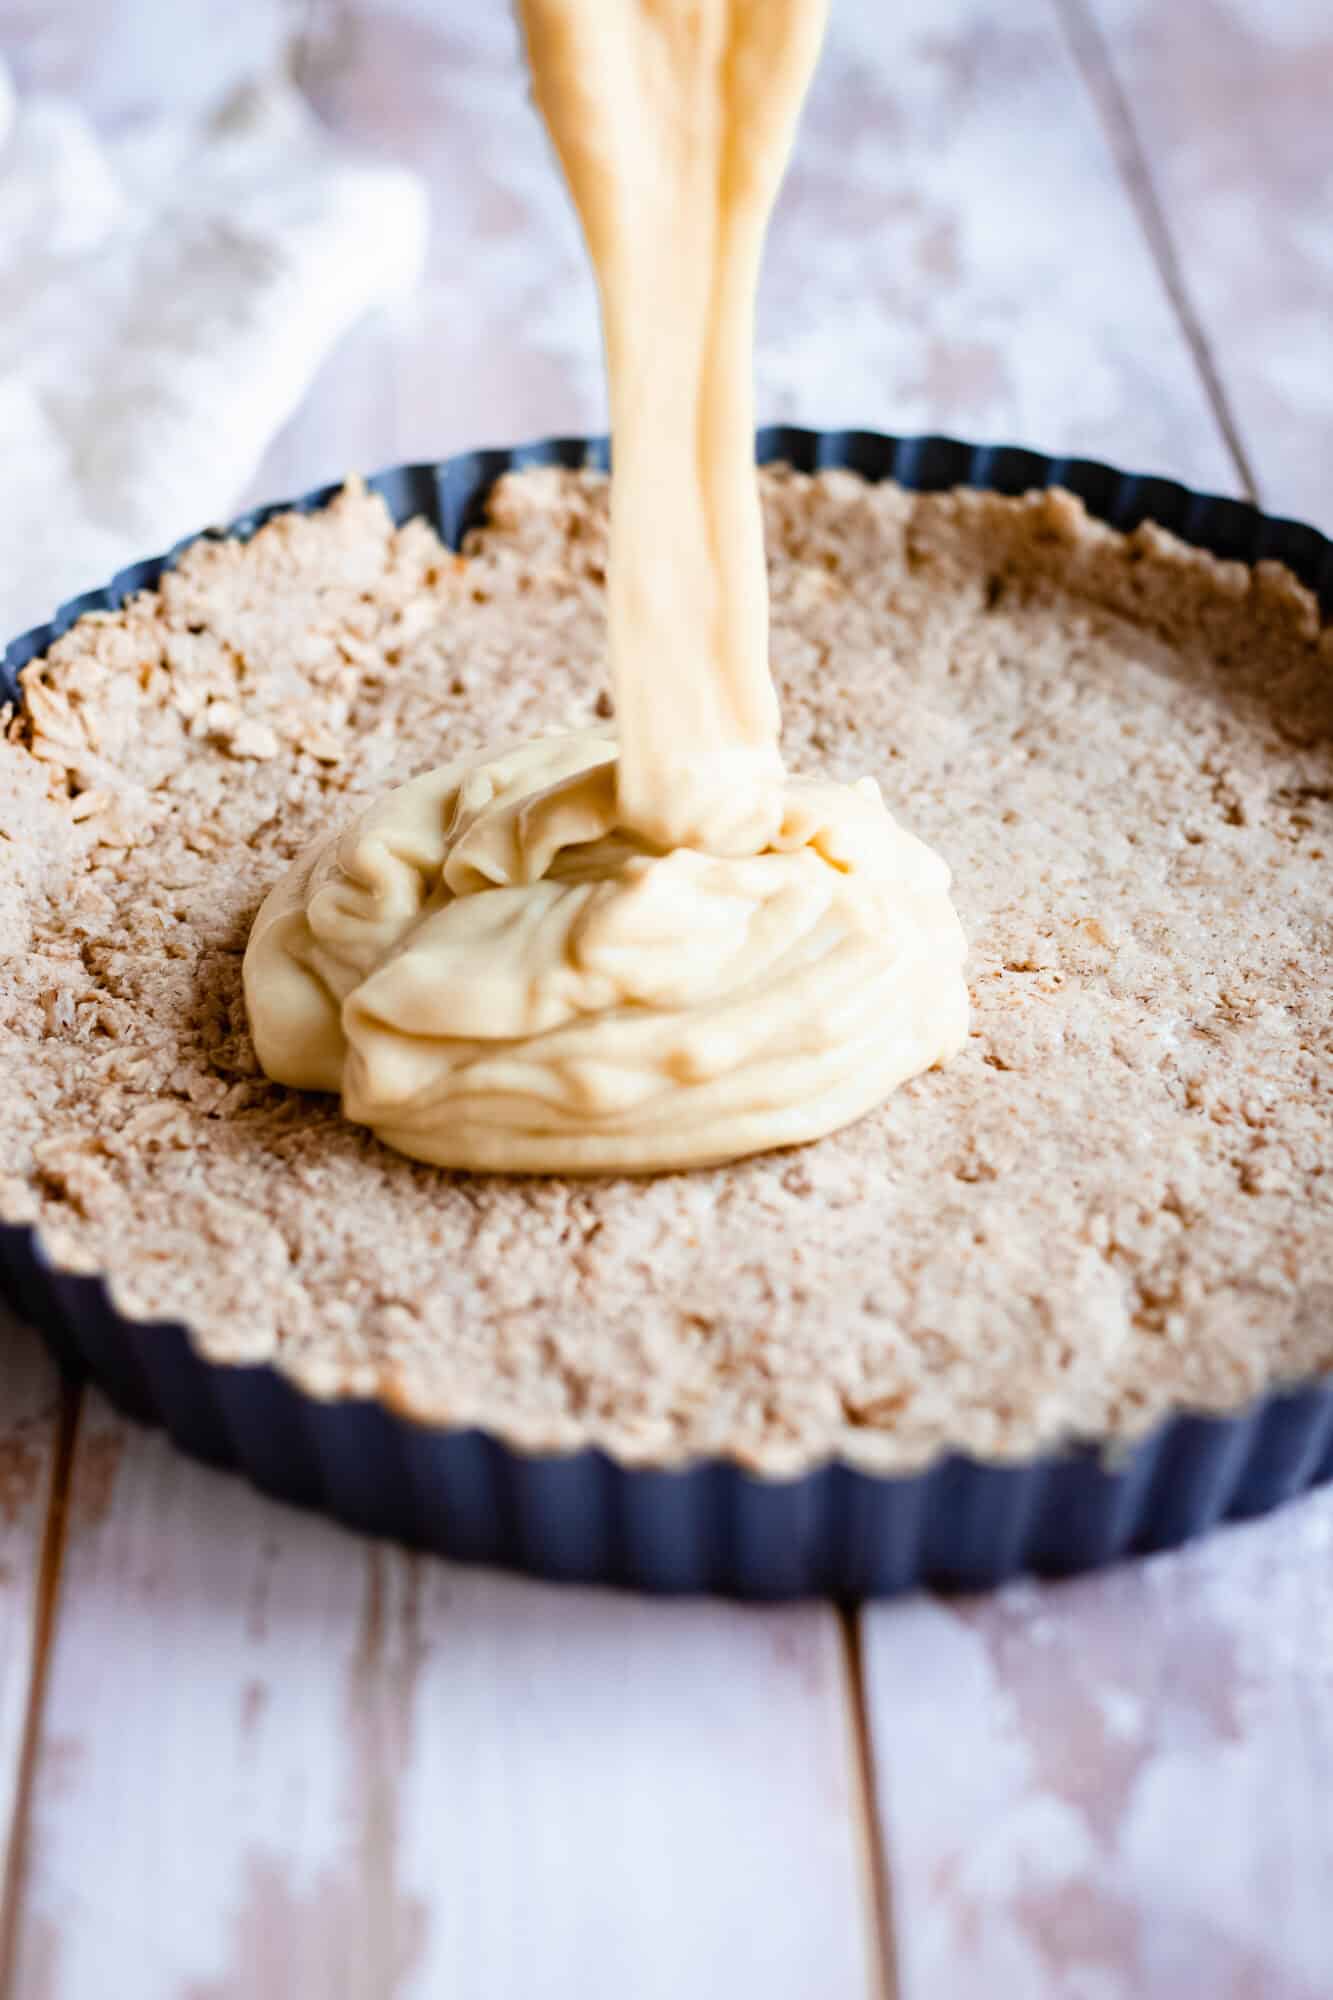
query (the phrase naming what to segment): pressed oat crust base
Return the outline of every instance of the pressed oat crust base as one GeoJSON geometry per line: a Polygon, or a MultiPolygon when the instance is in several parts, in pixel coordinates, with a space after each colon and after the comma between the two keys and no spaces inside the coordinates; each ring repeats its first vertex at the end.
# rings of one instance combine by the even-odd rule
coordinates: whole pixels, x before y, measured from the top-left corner
{"type": "Polygon", "coordinates": [[[540,470],[505,478],[462,559],[419,522],[394,531],[379,501],[351,488],[320,515],[279,517],[248,543],[204,541],[120,612],[85,617],[24,675],[25,701],[0,748],[0,1216],[35,1221],[59,1265],[106,1272],[123,1313],[185,1319],[216,1361],[276,1360],[316,1395],[375,1393],[427,1420],[484,1424],[537,1449],[600,1443],[631,1462],[723,1453],[779,1473],[836,1452],[876,1469],[910,1468],[944,1445],[1009,1456],[1073,1435],[1131,1435],[1172,1407],[1231,1408],[1271,1382],[1333,1367],[1333,1180],[1329,1177],[1333,803],[1333,638],[1289,572],[1221,563],[1148,526],[1126,539],[1091,520],[1068,494],[916,496],[836,471],[811,478],[775,468],[763,476],[773,588],[773,651],[791,767],[878,777],[891,810],[950,859],[970,948],[975,1028],[965,1054],[829,1141],[718,1170],[647,1181],[473,1178],[416,1166],[341,1119],[335,1102],[273,1087],[257,1072],[242,1006],[241,959],[257,903],[297,850],[393,784],[471,748],[583,725],[608,710],[601,685],[606,486],[598,475],[540,470]]]}

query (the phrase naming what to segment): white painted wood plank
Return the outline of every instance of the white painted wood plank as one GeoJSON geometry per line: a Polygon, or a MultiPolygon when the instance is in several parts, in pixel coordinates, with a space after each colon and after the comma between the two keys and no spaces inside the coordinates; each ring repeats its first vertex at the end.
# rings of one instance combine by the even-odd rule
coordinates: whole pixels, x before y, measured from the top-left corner
{"type": "MultiPolygon", "coordinates": [[[[867,1675],[904,2000],[943,1990],[1147,2000],[1190,1993],[1312,2000],[1333,1980],[1329,1885],[1333,1880],[1333,1678],[1333,1495],[1172,1556],[1065,1587],[1026,1585],[988,1601],[917,1601],[864,1614],[867,1675]]],[[[1328,467],[1333,418],[1327,323],[1333,295],[1326,185],[1333,166],[1327,106],[1333,60],[1327,12],[1288,4],[1243,12],[1221,0],[1175,7],[1156,0],[1094,0],[1182,272],[1265,502],[1333,523],[1328,467]]]]}
{"type": "Polygon", "coordinates": [[[1333,1881],[1333,1494],[1326,1493],[1182,1551],[1063,1585],[1020,1584],[988,1599],[913,1600],[863,1613],[867,1679],[890,1864],[902,2000],[971,1992],[1041,2000],[1178,2000],[1183,1993],[1223,2000],[1321,2000],[1333,1979],[1330,1885],[1333,1881]]]}
{"type": "MultiPolygon", "coordinates": [[[[759,410],[763,418],[905,430],[938,428],[1097,455],[1226,490],[1235,479],[1101,129],[1051,9],[1041,3],[1000,13],[985,0],[938,0],[927,10],[834,0],[832,28],[770,240],[758,337],[759,410]]],[[[434,224],[427,280],[409,307],[330,365],[337,392],[316,395],[257,476],[255,498],[339,476],[351,463],[380,464],[555,431],[600,428],[605,418],[594,295],[575,225],[528,100],[510,10],[411,0],[351,0],[313,93],[322,115],[340,132],[418,165],[430,183],[434,224]]]]}
{"type": "Polygon", "coordinates": [[[1333,11],[1325,0],[1187,0],[1087,0],[1101,28],[1169,230],[1175,254],[1236,421],[1264,505],[1333,531],[1333,11]]]}
{"type": "MultiPolygon", "coordinates": [[[[656,1607],[450,1573],[362,1545],[187,1466],[100,1410],[82,1439],[56,1668],[36,1772],[17,1992],[60,1996],[129,1985],[136,1995],[436,1994],[657,1992],[763,1976],[772,1993],[865,1990],[837,1625],[826,1612],[750,1615],[703,1606],[656,1607]]],[[[457,443],[600,419],[591,292],[521,85],[512,35],[500,34],[501,70],[452,68],[451,22],[427,15],[432,64],[419,73],[415,45],[364,10],[348,46],[335,8],[287,8],[316,33],[311,76],[342,51],[375,115],[343,121],[398,154],[416,106],[416,156],[436,182],[438,290],[359,328],[335,353],[253,489],[265,498],[426,449],[439,405],[457,443]],[[476,234],[464,244],[467,265],[542,287],[542,259],[504,213],[510,197],[472,157],[487,103],[516,104],[545,213],[554,215],[581,286],[584,405],[506,328],[511,294],[497,281],[485,311],[469,304],[448,234],[456,177],[474,192],[476,234]],[[432,156],[434,81],[447,80],[448,145],[432,156]]],[[[197,0],[169,9],[140,0],[115,18],[81,7],[54,21],[0,0],[0,23],[17,32],[21,80],[76,92],[99,119],[115,124],[165,94],[181,109],[271,63],[283,12],[254,0],[231,12],[216,61],[217,14],[197,0]]]]}
{"type": "Polygon", "coordinates": [[[62,1587],[27,1842],[16,1995],[61,2000],[123,1991],[140,2000],[428,2000],[454,1992],[474,2000],[657,2000],[690,1992],[860,1999],[868,1987],[838,1626],[833,1612],[650,1602],[466,1571],[378,1546],[263,1501],[238,1481],[195,1467],[91,1398],[79,1438],[62,1587]]]}
{"type": "MultiPolygon", "coordinates": [[[[774,226],[764,284],[758,355],[759,407],[765,418],[907,430],[941,428],[1097,455],[1226,489],[1234,478],[1100,127],[1051,8],[1040,2],[1001,15],[984,0],[939,0],[929,9],[866,8],[860,0],[834,0],[831,33],[774,226]]],[[[361,468],[605,421],[594,292],[572,217],[529,102],[511,10],[395,0],[295,7],[282,0],[243,0],[225,22],[202,0],[137,0],[108,14],[87,4],[54,11],[0,0],[0,27],[23,80],[74,91],[112,123],[170,93],[183,106],[273,65],[298,30],[306,34],[308,87],[323,117],[348,138],[416,165],[429,181],[434,224],[426,281],[412,300],[352,335],[258,473],[247,498],[269,498],[361,468]]]]}
{"type": "Polygon", "coordinates": [[[867,6],[860,0],[834,0],[832,32],[773,237],[760,356],[763,407],[900,430],[940,428],[1103,457],[1206,481],[1228,477],[1166,298],[1124,202],[1110,153],[1078,82],[1052,9],[1040,3],[1004,8],[985,0],[937,0],[929,7],[867,6]]]}
{"type": "MultiPolygon", "coordinates": [[[[219,1874],[229,1884],[199,1928],[207,1946],[198,1993],[262,1995],[276,1937],[283,1969],[383,1980],[406,1953],[405,1992],[453,1970],[467,1991],[477,1971],[458,1956],[462,1934],[504,1971],[509,1901],[525,1874],[544,1886],[526,1920],[594,1994],[580,1950],[620,1972],[644,1935],[626,1916],[627,1899],[645,1891],[627,1862],[608,1877],[605,1849],[650,1819],[662,1784],[661,1751],[685,1764],[694,1819],[717,1811],[703,1768],[723,1752],[683,1757],[649,1679],[639,1698],[653,1725],[621,1736],[625,1768],[639,1764],[638,1808],[616,1790],[619,1767],[593,1761],[592,1831],[602,1851],[574,1886],[602,1884],[599,1903],[561,1917],[555,1821],[569,1826],[568,1772],[551,1745],[593,1740],[575,1689],[554,1690],[611,1654],[624,1619],[639,1676],[650,1634],[654,1672],[686,1693],[700,1688],[696,1662],[724,1656],[743,1700],[761,1719],[774,1701],[729,1621],[750,1616],[545,1593],[423,1566],[432,1577],[429,1686],[440,1691],[421,1756],[438,1778],[398,1794],[397,1820],[413,1829],[414,1873],[374,1853],[380,1891],[327,1894],[322,1920],[331,1942],[321,1961],[320,1885],[367,1881],[370,1850],[349,1845],[354,1752],[343,1743],[355,1661],[373,1649],[345,1633],[365,1625],[373,1564],[389,1607],[374,1684],[411,1688],[413,1764],[422,1734],[406,1558],[360,1551],[331,1563],[317,1523],[277,1527],[269,1567],[305,1611],[245,1645],[264,1715],[285,1718],[243,1755],[236,1727],[202,1757],[215,1717],[243,1697],[220,1675],[216,1683],[196,1654],[211,1651],[219,1621],[199,1605],[166,1649],[176,1662],[174,1729],[202,1783],[190,1796],[151,1767],[132,1810],[122,1795],[136,1766],[96,1734],[95,1779],[62,1807],[53,1781],[62,1769],[57,1741],[43,1761],[25,1965],[35,1975],[43,1960],[41,1883],[59,1884],[80,1824],[115,1824],[114,1807],[140,1871],[186,1867],[208,1789],[231,1802],[219,1874]],[[482,1688],[501,1639],[547,1697],[523,1729],[520,1702],[462,1703],[461,1746],[435,1712],[460,1702],[458,1686],[482,1688]],[[466,1908],[450,1904],[457,1844],[431,1876],[421,1848],[441,1853],[438,1814],[454,1795],[465,1801],[473,1845],[466,1908]],[[461,1648],[439,1592],[461,1589],[468,1640],[461,1648]],[[610,1943],[585,1942],[610,1905],[610,1943]]],[[[1227,488],[1231,472],[1105,146],[1052,21],[1038,8],[998,18],[980,0],[959,0],[904,18],[838,0],[833,38],[777,225],[765,293],[759,379],[763,414],[897,428],[955,427],[1156,466],[1202,484],[1227,488]]],[[[443,9],[429,0],[348,9],[354,37],[318,90],[322,110],[343,129],[417,161],[429,173],[436,234],[427,286],[414,304],[391,322],[366,327],[333,360],[304,413],[271,454],[254,491],[266,498],[349,468],[602,420],[592,291],[526,103],[502,9],[443,9]]],[[[948,1965],[955,1935],[934,1914],[932,1856],[949,1859],[943,1827],[950,1799],[996,1816],[1001,1857],[1009,1750],[990,1726],[972,1725],[966,1699],[972,1673],[947,1634],[973,1637],[966,1617],[932,1606],[873,1613],[871,1633],[885,1626],[899,1681],[872,1677],[896,1877],[894,1899],[912,1991],[921,1968],[948,1965]],[[882,1722],[889,1697],[920,1731],[888,1741],[882,1722]],[[938,1703],[907,1698],[938,1674],[938,1703]]],[[[108,1681],[136,1672],[142,1614],[121,1628],[105,1565],[128,1561],[124,1540],[80,1576],[102,1577],[81,1646],[83,1681],[75,1675],[65,1709],[77,1719],[95,1694],[99,1634],[108,1681]]],[[[790,1906],[790,1925],[819,1942],[831,1920],[819,1870],[780,1878],[770,1855],[758,1874],[790,1906]]],[[[704,1953],[723,1919],[708,1898],[680,1894],[674,1923],[659,1912],[649,1940],[678,1931],[680,1954],[704,1953]]],[[[148,1467],[139,1514],[176,1505],[173,1477],[232,1492],[168,1459],[161,1444],[141,1445],[148,1467]]],[[[1080,1613],[1076,1634],[1098,1660],[1118,1659],[1120,1614],[1080,1613]]],[[[360,1706],[378,1718],[379,1742],[396,1742],[402,1697],[383,1692],[360,1706]]],[[[778,1614],[823,1659],[829,1630],[817,1614],[778,1614]]],[[[242,1503],[213,1501],[199,1572],[217,1578],[216,1522],[242,1503]]],[[[62,1960],[96,1966],[83,1923],[70,1923],[62,1960]]],[[[1223,1957],[1216,1991],[1242,1991],[1244,1954],[1223,1957]]],[[[813,1990],[836,1993],[851,1964],[833,1954],[813,1990]]],[[[750,1990],[753,1961],[715,1960],[736,1990],[750,1990]]],[[[667,1834],[688,1845],[675,1784],[668,1790],[667,1834]]],[[[783,1820],[794,1854],[810,1836],[804,1817],[783,1820]]],[[[1107,1983],[1093,1954],[1087,1992],[1140,1990],[1107,1983]]],[[[726,1820],[723,1831],[743,1854],[749,1817],[726,1820]]],[[[175,1576],[190,1561],[184,1531],[165,1570],[175,1576]]],[[[731,1854],[702,1848],[721,1885],[731,1854]]],[[[581,1812],[570,1845],[589,1848],[589,1821],[581,1812]]],[[[1158,1635],[1164,1658],[1178,1660],[1172,1626],[1158,1635]]],[[[1132,1898],[1147,1892],[1129,1880],[1130,1931],[1142,1930],[1132,1898]]],[[[114,1912],[92,1923],[89,1935],[115,1934],[114,1912]]],[[[1002,1944],[1014,1925],[1005,1910],[992,1926],[1002,1944]]],[[[73,1585],[69,1606],[86,1602],[88,1584],[73,1585]]],[[[800,1707],[796,1740],[816,1726],[800,1707]]]]}
{"type": "MultiPolygon", "coordinates": [[[[0,1306],[0,1906],[9,1876],[9,1856],[19,1795],[23,1748],[35,1654],[40,1563],[56,1453],[61,1398],[56,1373],[33,1335],[0,1306]]],[[[0,1939],[4,1934],[3,1912],[0,1908],[0,1939]]]]}

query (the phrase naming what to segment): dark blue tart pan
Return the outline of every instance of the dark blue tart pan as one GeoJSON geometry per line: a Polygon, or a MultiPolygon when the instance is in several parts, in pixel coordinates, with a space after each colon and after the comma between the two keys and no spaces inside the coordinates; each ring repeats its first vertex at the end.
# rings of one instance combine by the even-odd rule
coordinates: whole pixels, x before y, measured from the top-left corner
{"type": "MultiPolygon", "coordinates": [[[[1333,1475],[1333,1377],[1282,1388],[1228,1416],[1174,1415],[1132,1446],[1111,1451],[1094,1439],[1018,1463],[989,1463],[950,1453],[914,1475],[878,1476],[832,1461],[792,1478],[765,1480],[724,1459],[668,1470],[624,1466],[598,1449],[558,1457],[523,1454],[487,1432],[424,1427],[371,1400],[316,1401],[271,1366],[215,1365],[199,1355],[184,1324],[131,1322],[118,1313],[101,1278],[58,1271],[31,1227],[0,1225],[0,1292],[43,1336],[64,1368],[94,1380],[124,1412],[164,1427],[187,1453],[241,1471],[268,1494],[456,1559],[499,1564],[546,1576],[663,1592],[710,1591],[757,1598],[882,1596],[927,1582],[976,1588],[1025,1572],[1070,1573],[1179,1543],[1226,1519],[1259,1515],[1333,1475]]],[[[757,456],[807,469],[842,467],[924,491],[966,486],[1013,494],[1057,484],[1081,496],[1092,514],[1125,531],[1149,519],[1228,560],[1279,559],[1317,593],[1325,615],[1333,616],[1333,546],[1312,528],[1158,478],[1124,474],[1099,463],[945,439],[772,427],[758,433],[757,456]]],[[[398,521],[424,514],[453,546],[482,515],[488,488],[505,469],[542,464],[606,466],[607,441],[565,438],[395,468],[370,479],[398,521]]],[[[179,550],[135,564],[10,644],[0,668],[0,702],[16,694],[16,674],[82,615],[154,585],[179,550]]],[[[217,534],[247,536],[282,508],[317,509],[338,489],[329,487],[248,514],[217,534]]]]}

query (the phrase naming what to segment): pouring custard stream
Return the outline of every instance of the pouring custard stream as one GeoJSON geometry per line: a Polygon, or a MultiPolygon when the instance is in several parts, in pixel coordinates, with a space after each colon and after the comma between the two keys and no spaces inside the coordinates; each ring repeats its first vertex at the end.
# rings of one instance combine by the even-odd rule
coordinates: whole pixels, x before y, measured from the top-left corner
{"type": "Polygon", "coordinates": [[[615,446],[607,615],[616,725],[516,746],[418,777],[298,861],[261,907],[245,958],[246,994],[258,1057],[270,1077],[297,1087],[342,1091],[345,1112],[405,1154],[450,1167],[541,1172],[640,1172],[709,1164],[823,1135],[870,1110],[903,1081],[956,1052],[967,1034],[964,946],[943,861],[890,818],[871,778],[847,786],[784,774],[768,655],[767,590],[753,443],[751,346],[761,244],[820,42],[828,0],[521,0],[536,94],[580,213],[600,292],[615,446]]]}

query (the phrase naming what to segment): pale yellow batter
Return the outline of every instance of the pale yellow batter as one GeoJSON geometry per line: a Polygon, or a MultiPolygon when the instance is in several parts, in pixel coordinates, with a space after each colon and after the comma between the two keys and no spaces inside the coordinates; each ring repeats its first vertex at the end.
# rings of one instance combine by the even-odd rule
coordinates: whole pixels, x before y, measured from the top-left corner
{"type": "Polygon", "coordinates": [[[845,787],[785,776],[767,654],[767,596],[753,448],[750,354],[759,251],[821,35],[827,0],[522,0],[536,92],[581,213],[601,293],[616,454],[607,606],[617,728],[532,743],[416,779],[297,864],[264,902],[246,953],[246,992],[256,1050],[269,1076],[297,1087],[342,1090],[345,1112],[406,1154],[451,1167],[550,1172],[642,1171],[699,1165],[824,1135],[872,1108],[902,1081],[954,1053],[967,1035],[964,947],[943,862],[891,820],[871,779],[845,787]]]}

